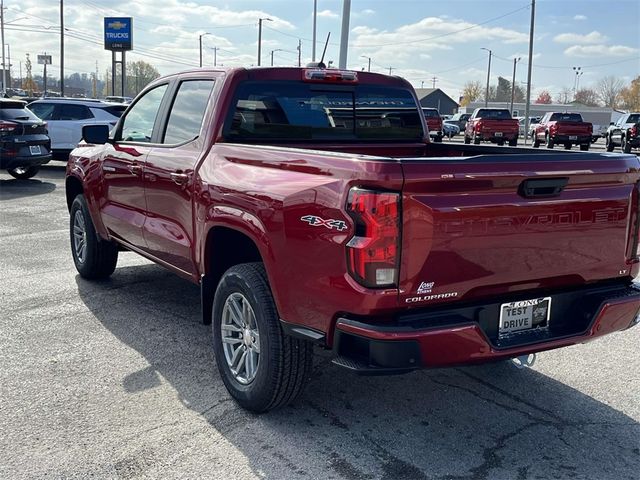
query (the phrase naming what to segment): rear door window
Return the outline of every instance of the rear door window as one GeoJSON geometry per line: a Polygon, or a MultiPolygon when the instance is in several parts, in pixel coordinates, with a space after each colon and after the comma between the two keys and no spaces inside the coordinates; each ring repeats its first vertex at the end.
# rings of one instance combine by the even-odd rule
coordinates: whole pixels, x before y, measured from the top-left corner
{"type": "Polygon", "coordinates": [[[225,139],[239,141],[262,141],[277,140],[290,142],[301,141],[382,141],[397,140],[414,141],[422,138],[424,134],[418,108],[410,91],[399,88],[366,85],[341,88],[332,85],[310,84],[290,81],[274,82],[247,81],[239,86],[236,95],[235,104],[225,125],[225,139]]]}
{"type": "Polygon", "coordinates": [[[178,144],[186,142],[199,136],[205,111],[207,106],[214,82],[213,80],[189,80],[181,82],[172,106],[165,131],[163,143],[168,144],[178,144]]]}
{"type": "Polygon", "coordinates": [[[627,119],[627,123],[636,123],[640,122],[640,114],[631,114],[627,119]]]}
{"type": "Polygon", "coordinates": [[[60,120],[73,121],[90,119],[94,117],[89,108],[83,105],[71,104],[61,104],[60,107],[60,111],[57,119],[60,120]]]}
{"type": "Polygon", "coordinates": [[[29,110],[30,110],[38,117],[43,120],[48,121],[54,119],[54,114],[56,110],[56,105],[51,103],[36,103],[28,106],[29,110]]]}

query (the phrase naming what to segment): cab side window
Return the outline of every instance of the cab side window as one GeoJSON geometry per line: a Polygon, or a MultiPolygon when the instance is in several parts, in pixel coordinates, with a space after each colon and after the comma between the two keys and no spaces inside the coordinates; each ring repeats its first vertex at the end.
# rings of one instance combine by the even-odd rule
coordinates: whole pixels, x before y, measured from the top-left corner
{"type": "Polygon", "coordinates": [[[154,88],[143,95],[132,107],[124,118],[122,127],[121,136],[121,141],[140,142],[151,142],[154,127],[159,110],[168,85],[164,84],[154,88]]]}
{"type": "Polygon", "coordinates": [[[194,139],[199,136],[202,125],[202,121],[206,110],[214,82],[213,80],[188,80],[181,83],[178,90],[169,115],[163,141],[164,144],[180,144],[194,139]]]}

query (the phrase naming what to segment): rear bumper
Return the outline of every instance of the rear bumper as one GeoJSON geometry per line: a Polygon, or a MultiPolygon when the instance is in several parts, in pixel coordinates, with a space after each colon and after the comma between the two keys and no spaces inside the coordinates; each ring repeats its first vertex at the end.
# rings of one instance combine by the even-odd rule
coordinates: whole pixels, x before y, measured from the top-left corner
{"type": "Polygon", "coordinates": [[[26,167],[39,166],[48,163],[52,158],[51,154],[44,155],[40,156],[24,156],[20,157],[16,156],[9,156],[3,155],[0,151],[0,169],[4,170],[16,168],[21,167],[26,167]]]}
{"type": "Polygon", "coordinates": [[[336,323],[333,346],[335,356],[334,363],[363,374],[384,374],[403,373],[414,369],[473,364],[495,361],[586,342],[616,331],[624,330],[636,324],[640,305],[640,291],[633,286],[621,286],[592,288],[563,292],[551,296],[557,305],[555,315],[553,308],[548,327],[519,333],[502,340],[497,338],[497,319],[495,315],[495,304],[474,304],[461,308],[413,314],[390,324],[369,324],[361,320],[341,318],[336,323]]]}
{"type": "Polygon", "coordinates": [[[552,138],[554,142],[559,143],[571,142],[572,143],[590,143],[592,136],[590,133],[589,135],[554,135],[552,138]]]}
{"type": "Polygon", "coordinates": [[[486,133],[484,132],[478,135],[482,140],[487,141],[495,142],[502,141],[506,141],[513,140],[518,138],[518,133],[510,133],[504,132],[502,136],[496,136],[495,133],[486,133]]]}

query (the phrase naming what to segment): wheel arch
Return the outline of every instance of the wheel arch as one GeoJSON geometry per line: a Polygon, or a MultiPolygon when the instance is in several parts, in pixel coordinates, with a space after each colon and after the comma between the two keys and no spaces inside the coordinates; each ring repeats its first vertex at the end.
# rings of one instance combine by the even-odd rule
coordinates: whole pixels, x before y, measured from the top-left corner
{"type": "Polygon", "coordinates": [[[76,196],[84,193],[84,188],[81,180],[74,176],[68,176],[65,181],[65,191],[67,207],[69,212],[71,210],[71,206],[76,196]]]}

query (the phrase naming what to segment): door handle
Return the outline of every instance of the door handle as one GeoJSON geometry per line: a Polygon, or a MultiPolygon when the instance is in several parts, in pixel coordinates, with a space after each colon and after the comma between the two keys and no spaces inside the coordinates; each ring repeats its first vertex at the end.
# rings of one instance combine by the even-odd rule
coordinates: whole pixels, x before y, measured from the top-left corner
{"type": "Polygon", "coordinates": [[[142,173],[143,168],[142,165],[136,164],[132,164],[128,166],[128,168],[131,174],[136,176],[140,176],[142,173]]]}
{"type": "Polygon", "coordinates": [[[185,173],[179,172],[172,172],[171,174],[170,172],[170,177],[173,182],[179,185],[183,185],[188,182],[189,176],[189,175],[185,173]]]}

